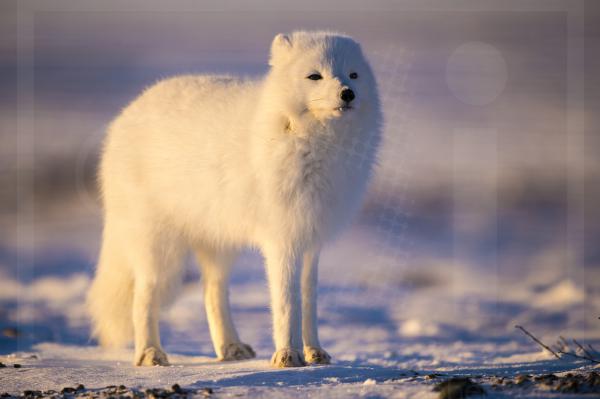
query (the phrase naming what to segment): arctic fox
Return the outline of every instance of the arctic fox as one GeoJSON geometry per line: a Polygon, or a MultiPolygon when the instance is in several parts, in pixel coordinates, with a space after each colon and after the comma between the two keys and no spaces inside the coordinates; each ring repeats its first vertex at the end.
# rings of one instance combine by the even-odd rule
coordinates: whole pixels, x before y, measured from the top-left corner
{"type": "Polygon", "coordinates": [[[256,356],[252,348],[240,340],[230,315],[228,295],[228,277],[237,253],[244,247],[259,248],[265,259],[271,302],[275,351],[270,362],[277,367],[303,366],[307,363],[329,364],[330,357],[318,340],[316,305],[318,255],[323,243],[335,235],[358,209],[373,168],[380,139],[381,113],[375,79],[358,43],[349,37],[329,32],[297,32],[277,35],[271,44],[270,69],[265,78],[253,80],[219,76],[183,76],[164,80],[149,88],[121,112],[109,128],[102,155],[99,177],[104,208],[103,240],[95,277],[88,298],[94,334],[104,346],[126,345],[133,337],[135,348],[134,365],[168,365],[168,361],[159,341],[159,309],[170,300],[182,272],[180,258],[190,248],[195,254],[202,273],[207,318],[215,351],[220,360],[248,359],[256,356]]]}

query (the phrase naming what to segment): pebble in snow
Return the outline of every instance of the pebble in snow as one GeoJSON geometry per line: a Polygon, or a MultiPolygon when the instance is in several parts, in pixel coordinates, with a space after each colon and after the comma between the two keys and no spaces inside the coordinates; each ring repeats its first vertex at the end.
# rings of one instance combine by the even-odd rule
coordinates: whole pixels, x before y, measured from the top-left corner
{"type": "Polygon", "coordinates": [[[99,389],[86,389],[84,385],[79,384],[75,387],[64,387],[58,392],[51,390],[44,391],[34,390],[26,390],[18,395],[12,395],[8,393],[4,393],[0,394],[0,398],[5,399],[42,399],[46,398],[53,399],[72,399],[76,398],[87,399],[104,399],[118,397],[132,399],[185,399],[188,395],[209,397],[213,393],[213,389],[208,387],[197,389],[183,389],[179,384],[175,384],[169,389],[157,388],[153,388],[142,390],[129,388],[123,385],[112,385],[99,389]]]}

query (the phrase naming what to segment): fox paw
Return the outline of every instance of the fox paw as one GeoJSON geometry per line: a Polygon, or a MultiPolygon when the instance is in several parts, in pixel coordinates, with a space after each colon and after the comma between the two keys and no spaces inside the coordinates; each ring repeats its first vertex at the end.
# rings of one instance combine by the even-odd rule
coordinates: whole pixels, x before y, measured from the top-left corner
{"type": "Polygon", "coordinates": [[[271,359],[271,364],[275,367],[281,368],[290,367],[299,367],[306,366],[306,362],[304,361],[302,353],[300,351],[290,348],[284,348],[276,351],[273,355],[271,359]]]}
{"type": "Polygon", "coordinates": [[[310,364],[330,364],[331,360],[331,356],[327,352],[321,348],[317,347],[304,347],[304,353],[305,361],[310,364]]]}
{"type": "Polygon", "coordinates": [[[144,350],[141,354],[136,357],[135,366],[168,366],[169,364],[167,356],[162,350],[153,347],[149,347],[144,350]]]}
{"type": "Polygon", "coordinates": [[[246,344],[239,342],[234,343],[226,344],[221,348],[222,355],[219,358],[219,360],[224,361],[242,360],[254,358],[256,355],[252,347],[246,344]]]}

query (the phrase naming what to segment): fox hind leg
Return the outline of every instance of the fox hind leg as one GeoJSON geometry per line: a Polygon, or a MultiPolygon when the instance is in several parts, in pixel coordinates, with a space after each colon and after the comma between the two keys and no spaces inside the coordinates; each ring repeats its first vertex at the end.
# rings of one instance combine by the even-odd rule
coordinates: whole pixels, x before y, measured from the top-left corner
{"type": "Polygon", "coordinates": [[[228,292],[229,277],[231,268],[236,256],[234,251],[215,250],[208,248],[196,248],[196,257],[200,267],[202,276],[206,312],[213,345],[218,359],[223,361],[249,359],[255,357],[255,352],[250,346],[240,341],[231,316],[228,292]]]}
{"type": "Polygon", "coordinates": [[[132,313],[134,332],[135,356],[134,361],[135,365],[140,366],[169,365],[168,359],[160,343],[159,322],[159,317],[161,306],[171,299],[174,290],[174,286],[178,281],[181,268],[181,250],[177,240],[161,235],[152,236],[150,228],[143,234],[131,234],[128,242],[127,249],[134,276],[132,313]]]}

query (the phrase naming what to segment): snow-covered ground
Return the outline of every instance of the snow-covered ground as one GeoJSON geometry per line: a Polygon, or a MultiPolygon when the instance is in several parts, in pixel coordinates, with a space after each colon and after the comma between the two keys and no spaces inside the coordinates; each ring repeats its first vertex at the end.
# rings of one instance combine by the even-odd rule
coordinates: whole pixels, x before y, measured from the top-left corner
{"type": "MultiPolygon", "coordinates": [[[[567,42],[576,47],[579,30],[566,30],[564,12],[544,10],[544,3],[529,2],[530,10],[507,10],[432,10],[375,5],[363,11],[357,2],[339,2],[316,14],[309,2],[292,13],[289,6],[266,2],[261,10],[204,10],[198,5],[166,6],[150,1],[132,13],[115,4],[96,10],[55,1],[32,14],[33,3],[21,2],[20,53],[8,51],[0,34],[0,62],[20,60],[19,96],[9,67],[0,74],[0,344],[0,362],[22,368],[0,368],[0,392],[16,393],[26,389],[57,389],[82,383],[89,389],[122,384],[132,387],[213,387],[220,396],[433,397],[436,380],[450,376],[479,376],[490,394],[493,377],[589,370],[591,363],[567,357],[558,361],[513,326],[522,325],[549,345],[562,336],[600,347],[600,227],[593,221],[598,209],[581,209],[584,200],[592,204],[599,191],[595,185],[582,186],[583,150],[580,146],[581,111],[576,93],[565,94],[578,80],[566,72],[579,66],[567,57],[567,42]],[[99,144],[107,123],[139,90],[162,77],[178,73],[215,71],[256,75],[265,72],[269,40],[277,32],[297,27],[340,29],[360,39],[378,75],[386,119],[381,165],[363,210],[349,230],[324,250],[320,269],[319,318],[322,344],[333,357],[333,365],[289,370],[270,369],[268,360],[272,352],[267,290],[260,255],[249,251],[237,261],[231,290],[234,318],[243,340],[255,347],[256,360],[230,363],[215,363],[204,313],[199,276],[190,259],[178,301],[164,313],[161,327],[163,343],[174,366],[163,368],[133,368],[131,350],[102,351],[90,339],[83,299],[91,278],[100,238],[101,218],[92,180],[99,144]]],[[[500,396],[551,396],[557,393],[520,387],[496,392],[500,396]]],[[[599,157],[594,153],[585,158],[586,178],[599,176],[599,157]]],[[[0,13],[4,27],[15,26],[15,15],[0,13]]]]}
{"type": "MultiPolygon", "coordinates": [[[[432,387],[435,382],[424,377],[433,373],[449,376],[516,376],[522,374],[542,374],[589,369],[591,363],[567,358],[558,361],[513,327],[520,323],[551,345],[560,334],[598,344],[600,328],[582,330],[579,317],[583,309],[584,292],[569,280],[560,277],[550,268],[546,268],[544,283],[533,274],[491,296],[488,283],[496,284],[494,277],[460,264],[448,265],[432,259],[418,269],[391,273],[373,251],[379,238],[370,230],[357,225],[325,252],[322,263],[319,303],[321,342],[334,358],[333,365],[289,370],[272,370],[268,361],[272,352],[268,299],[260,256],[250,252],[239,260],[233,280],[232,301],[234,316],[243,340],[253,345],[259,357],[255,360],[229,363],[215,362],[203,309],[201,288],[192,268],[183,286],[180,298],[164,315],[162,326],[163,341],[173,363],[172,367],[143,369],[131,366],[131,350],[103,351],[87,340],[88,322],[82,304],[89,278],[88,266],[80,259],[40,253],[39,257],[57,265],[79,264],[82,270],[60,275],[40,276],[26,283],[20,283],[5,273],[2,277],[1,299],[5,313],[1,327],[16,326],[21,335],[17,339],[0,337],[4,354],[0,359],[6,365],[23,364],[21,369],[0,369],[0,390],[15,393],[26,389],[55,390],[81,383],[90,389],[123,384],[129,387],[168,387],[175,383],[188,388],[210,387],[223,396],[248,395],[305,397],[310,394],[321,397],[380,396],[433,396],[432,387]]],[[[514,393],[534,395],[531,390],[516,389],[514,393]]],[[[588,275],[589,279],[600,281],[600,275],[588,275]]],[[[597,306],[592,313],[599,314],[597,306]]]]}

